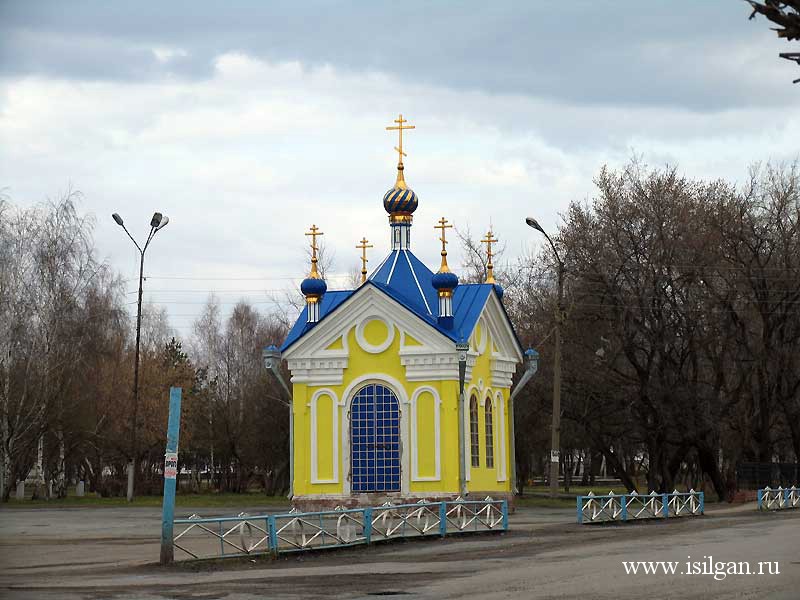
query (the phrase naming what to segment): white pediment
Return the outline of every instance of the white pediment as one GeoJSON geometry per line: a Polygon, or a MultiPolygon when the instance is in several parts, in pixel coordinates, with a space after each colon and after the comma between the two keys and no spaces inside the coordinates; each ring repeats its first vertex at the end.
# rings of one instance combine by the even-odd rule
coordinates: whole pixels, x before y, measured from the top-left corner
{"type": "Polygon", "coordinates": [[[292,381],[321,385],[338,385],[342,383],[343,372],[348,363],[349,349],[348,337],[351,330],[356,328],[356,342],[367,352],[378,352],[383,350],[367,344],[359,333],[364,324],[373,319],[381,320],[389,327],[392,336],[399,335],[401,364],[405,366],[408,380],[458,379],[458,367],[455,343],[392,298],[371,285],[364,285],[310,331],[283,353],[292,374],[292,381]],[[418,343],[412,344],[410,337],[418,343]]]}
{"type": "MultiPolygon", "coordinates": [[[[365,352],[380,353],[398,336],[400,341],[400,363],[405,367],[407,379],[411,381],[458,380],[458,364],[455,342],[421,319],[401,304],[372,285],[364,285],[310,331],[283,353],[283,358],[287,360],[293,382],[315,385],[341,385],[344,371],[348,366],[350,350],[348,339],[350,331],[355,329],[357,342],[365,352]],[[387,343],[374,346],[365,341],[363,331],[365,324],[376,319],[386,324],[391,336],[387,343]]],[[[478,355],[488,350],[492,358],[492,386],[509,387],[517,365],[522,361],[522,352],[498,298],[491,293],[478,320],[484,333],[481,340],[475,340],[475,331],[470,337],[471,350],[468,354],[466,378],[470,381],[472,368],[478,355]]]]}
{"type": "Polygon", "coordinates": [[[476,331],[471,332],[470,341],[471,351],[477,353],[491,352],[492,387],[504,388],[511,387],[512,379],[517,367],[523,360],[522,350],[500,301],[495,294],[490,294],[478,320],[482,335],[476,340],[476,331]]]}

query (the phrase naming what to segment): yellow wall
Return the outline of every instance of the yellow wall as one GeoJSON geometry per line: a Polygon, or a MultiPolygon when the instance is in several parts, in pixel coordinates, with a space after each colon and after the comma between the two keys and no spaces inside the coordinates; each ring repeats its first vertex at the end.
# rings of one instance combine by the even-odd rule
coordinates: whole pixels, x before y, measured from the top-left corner
{"type": "MultiPolygon", "coordinates": [[[[342,403],[350,400],[342,397],[352,382],[366,374],[385,374],[399,382],[405,392],[399,396],[401,410],[410,427],[417,427],[417,465],[419,478],[432,477],[435,473],[435,434],[433,418],[436,407],[433,394],[425,392],[418,398],[416,423],[411,422],[411,406],[403,403],[403,394],[408,402],[419,387],[432,387],[441,398],[440,419],[440,481],[412,481],[411,435],[403,442],[403,480],[409,480],[411,494],[458,493],[458,381],[408,381],[399,359],[400,333],[396,328],[393,343],[380,354],[367,353],[357,344],[354,326],[347,334],[348,366],[344,371],[342,384],[335,386],[311,386],[301,383],[294,384],[294,436],[295,444],[294,495],[340,495],[344,493],[344,483],[349,471],[349,463],[344,454],[344,443],[348,436],[346,414],[349,406],[334,404],[330,396],[324,395],[317,400],[317,478],[323,480],[335,479],[333,471],[333,417],[338,419],[338,483],[311,483],[311,400],[315,393],[324,389],[331,390],[342,403]]],[[[481,467],[472,468],[468,489],[474,491],[510,491],[507,405],[503,411],[504,423],[499,422],[500,411],[494,408],[495,467],[491,469],[485,467],[484,409],[478,411],[481,449],[481,467]],[[498,483],[497,478],[501,467],[500,440],[506,441],[506,481],[498,483]],[[505,428],[505,436],[500,434],[500,427],[505,428]]],[[[485,387],[491,384],[490,359],[492,341],[488,340],[472,371],[472,378],[464,386],[468,404],[470,389],[481,381],[485,387]]],[[[386,337],[386,330],[380,321],[373,321],[364,328],[364,337],[370,344],[379,345],[386,337]]],[[[469,412],[467,403],[465,414],[466,461],[469,465],[469,412]]],[[[507,403],[508,389],[503,389],[503,403],[507,403]]]]}
{"type": "Polygon", "coordinates": [[[486,331],[486,340],[481,339],[484,334],[480,325],[478,325],[471,340],[471,350],[479,353],[472,370],[472,376],[465,386],[465,415],[466,461],[469,466],[469,480],[467,484],[468,491],[510,491],[510,479],[508,472],[509,440],[507,410],[508,388],[491,388],[491,350],[494,342],[486,331]],[[493,428],[494,466],[490,468],[486,466],[485,405],[481,404],[483,400],[492,401],[498,390],[502,392],[503,398],[502,414],[504,419],[501,425],[499,407],[494,404],[493,415],[493,428]],[[473,393],[478,401],[478,421],[480,460],[478,468],[471,466],[470,424],[469,403],[473,393]],[[503,465],[499,446],[504,439],[506,450],[505,460],[506,466],[506,481],[497,481],[503,465]],[[504,430],[502,436],[501,426],[504,430]]]}

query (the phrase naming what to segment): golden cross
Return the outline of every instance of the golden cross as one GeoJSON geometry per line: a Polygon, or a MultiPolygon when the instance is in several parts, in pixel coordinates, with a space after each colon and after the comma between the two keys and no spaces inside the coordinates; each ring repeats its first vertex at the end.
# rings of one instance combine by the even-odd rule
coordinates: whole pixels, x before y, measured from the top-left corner
{"type": "Polygon", "coordinates": [[[393,121],[399,125],[395,126],[390,126],[386,127],[386,130],[399,130],[399,145],[394,148],[398,153],[399,157],[399,163],[401,166],[403,156],[407,156],[403,151],[403,130],[415,129],[415,126],[411,125],[404,126],[403,124],[408,122],[403,118],[402,114],[399,114],[399,118],[393,121]]]}
{"type": "Polygon", "coordinates": [[[362,284],[366,282],[367,269],[366,266],[368,260],[366,256],[366,249],[375,247],[371,244],[368,244],[368,240],[363,236],[360,244],[355,247],[362,250],[361,262],[362,260],[361,281],[362,284]]]}
{"type": "Polygon", "coordinates": [[[448,228],[453,228],[453,225],[449,225],[447,220],[443,217],[438,221],[439,225],[434,225],[434,229],[441,229],[441,237],[439,238],[442,243],[442,249],[441,251],[442,261],[440,269],[440,272],[448,272],[449,270],[446,260],[447,251],[446,250],[446,230],[448,228]]]}
{"type": "Polygon", "coordinates": [[[312,253],[311,262],[311,271],[309,276],[312,278],[319,278],[319,274],[317,268],[317,253],[318,247],[316,241],[317,236],[321,236],[324,235],[315,224],[312,224],[309,232],[305,233],[306,236],[311,236],[312,239],[311,244],[312,253]]]}
{"type": "Polygon", "coordinates": [[[494,238],[491,228],[487,233],[486,238],[482,239],[481,243],[487,243],[487,253],[488,257],[487,268],[487,276],[486,283],[494,284],[495,280],[493,274],[493,266],[492,259],[494,255],[492,251],[492,244],[498,242],[498,238],[494,238]]]}

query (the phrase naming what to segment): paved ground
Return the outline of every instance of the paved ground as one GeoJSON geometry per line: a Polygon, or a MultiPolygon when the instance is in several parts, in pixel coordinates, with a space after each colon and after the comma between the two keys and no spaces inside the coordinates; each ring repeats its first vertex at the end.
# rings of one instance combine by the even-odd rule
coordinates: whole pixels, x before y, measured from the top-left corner
{"type": "MultiPolygon", "coordinates": [[[[395,595],[416,598],[639,598],[646,597],[800,599],[800,510],[760,515],[750,506],[712,509],[706,517],[610,526],[576,525],[573,511],[558,509],[520,509],[511,519],[511,531],[504,535],[492,534],[443,540],[426,540],[265,560],[163,568],[153,564],[158,555],[159,510],[147,508],[0,509],[0,598],[39,599],[144,599],[355,598],[395,595]],[[758,561],[778,561],[780,575],[729,575],[721,582],[708,575],[626,575],[621,561],[681,561],[680,570],[689,556],[698,561],[713,555],[713,561],[748,561],[756,569],[758,561]]],[[[260,512],[256,506],[246,512],[260,512]]],[[[194,511],[206,515],[213,511],[194,511]]]]}

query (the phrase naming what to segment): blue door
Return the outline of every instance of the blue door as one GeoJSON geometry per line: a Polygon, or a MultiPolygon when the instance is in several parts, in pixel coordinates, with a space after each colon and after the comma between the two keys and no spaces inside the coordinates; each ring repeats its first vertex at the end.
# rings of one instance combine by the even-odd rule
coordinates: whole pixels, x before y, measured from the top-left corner
{"type": "Polygon", "coordinates": [[[388,387],[378,384],[370,384],[358,390],[351,403],[350,424],[351,456],[351,490],[355,493],[400,491],[400,416],[398,399],[388,387]]]}

